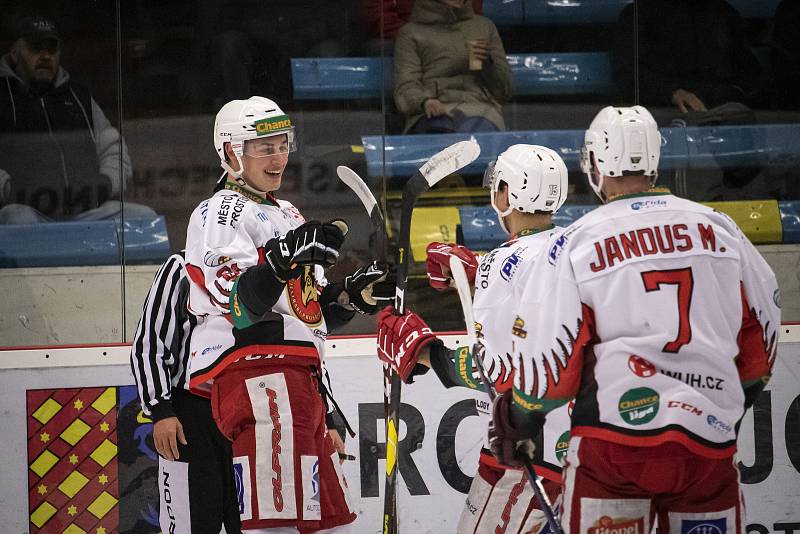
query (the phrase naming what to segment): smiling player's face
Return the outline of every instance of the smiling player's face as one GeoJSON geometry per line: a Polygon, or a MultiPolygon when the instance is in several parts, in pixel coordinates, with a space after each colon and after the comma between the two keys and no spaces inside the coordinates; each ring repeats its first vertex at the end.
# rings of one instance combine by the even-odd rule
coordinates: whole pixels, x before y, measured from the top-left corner
{"type": "MultiPolygon", "coordinates": [[[[244,152],[242,159],[244,169],[243,177],[250,186],[257,190],[267,192],[274,192],[280,188],[282,180],[282,175],[288,162],[288,142],[286,134],[245,141],[244,152]]],[[[234,169],[238,171],[235,158],[230,151],[228,155],[234,169]]],[[[230,150],[229,146],[225,149],[230,150]]]]}

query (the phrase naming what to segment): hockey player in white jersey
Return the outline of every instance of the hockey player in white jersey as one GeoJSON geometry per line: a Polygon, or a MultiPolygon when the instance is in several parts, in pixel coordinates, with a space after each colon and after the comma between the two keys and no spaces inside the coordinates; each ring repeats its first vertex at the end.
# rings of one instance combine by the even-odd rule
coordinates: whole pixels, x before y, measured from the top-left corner
{"type": "Polygon", "coordinates": [[[565,465],[562,522],[565,533],[648,533],[655,522],[662,533],[723,532],[741,534],[743,515],[735,453],[738,424],[768,380],[775,357],[780,324],[779,291],[772,270],[733,221],[722,213],[655,188],[661,139],[652,116],[644,107],[605,108],[597,115],[586,133],[581,165],[603,205],[551,238],[520,297],[513,329],[515,352],[515,387],[495,404],[490,440],[502,462],[514,464],[520,459],[516,444],[534,433],[546,413],[575,398],[571,434],[565,465]]]}
{"type": "Polygon", "coordinates": [[[190,385],[193,391],[210,395],[214,417],[223,434],[232,441],[242,529],[246,532],[314,532],[325,529],[341,530],[355,519],[331,433],[327,429],[321,376],[324,342],[330,328],[350,319],[355,311],[376,312],[378,303],[368,296],[379,293],[387,274],[386,266],[373,263],[338,284],[327,283],[323,269],[336,263],[347,229],[342,220],[327,223],[307,222],[290,202],[275,198],[289,155],[295,148],[295,132],[290,118],[271,100],[261,97],[228,102],[217,114],[214,130],[214,143],[224,170],[224,186],[192,212],[187,235],[186,268],[191,280],[189,309],[200,318],[191,340],[190,385]]]}
{"type": "MultiPolygon", "coordinates": [[[[490,190],[491,202],[498,215],[500,225],[511,239],[479,259],[464,246],[434,242],[427,247],[427,269],[431,287],[441,291],[450,287],[449,258],[455,254],[464,264],[470,281],[474,286],[474,314],[479,337],[485,348],[484,366],[497,391],[506,391],[512,386],[511,339],[504,325],[512,320],[514,288],[526,281],[534,259],[549,237],[559,229],[552,225],[551,217],[565,201],[567,192],[567,168],[554,150],[539,146],[520,144],[510,147],[486,168],[484,183],[490,190]]],[[[539,532],[546,522],[523,470],[502,467],[485,448],[480,455],[478,474],[474,477],[457,529],[458,534],[539,532]]],[[[378,354],[381,359],[391,363],[396,355],[401,355],[398,370],[404,381],[411,381],[414,375],[432,368],[445,387],[462,387],[484,390],[477,369],[473,367],[471,348],[448,349],[433,334],[420,316],[410,311],[403,316],[394,315],[392,307],[380,312],[378,323],[378,354]]],[[[560,492],[561,458],[566,450],[569,424],[566,406],[551,418],[540,439],[539,453],[534,462],[551,499],[555,499],[560,492]]],[[[478,405],[483,425],[488,424],[489,413],[478,405]]]]}

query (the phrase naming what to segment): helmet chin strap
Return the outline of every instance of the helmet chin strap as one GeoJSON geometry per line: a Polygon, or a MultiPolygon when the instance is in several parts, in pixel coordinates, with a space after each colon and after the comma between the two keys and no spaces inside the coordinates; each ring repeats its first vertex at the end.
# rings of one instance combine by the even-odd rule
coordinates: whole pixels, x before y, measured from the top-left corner
{"type": "Polygon", "coordinates": [[[602,192],[602,188],[604,180],[604,176],[601,174],[597,183],[596,184],[594,180],[592,174],[593,169],[586,173],[587,179],[590,186],[593,191],[604,205],[607,201],[605,194],[602,192]]]}
{"type": "Polygon", "coordinates": [[[497,215],[499,224],[502,229],[507,235],[511,235],[511,233],[508,229],[505,223],[504,218],[510,214],[513,210],[513,207],[509,206],[506,210],[502,211],[498,208],[495,202],[495,197],[498,191],[493,191],[491,195],[491,203],[492,207],[497,215]]]}
{"type": "Polygon", "coordinates": [[[243,176],[243,165],[240,157],[237,155],[237,160],[239,164],[240,171],[236,171],[225,161],[221,161],[220,165],[234,180],[239,186],[248,191],[261,197],[266,198],[267,192],[259,190],[253,187],[247,182],[243,176]]]}

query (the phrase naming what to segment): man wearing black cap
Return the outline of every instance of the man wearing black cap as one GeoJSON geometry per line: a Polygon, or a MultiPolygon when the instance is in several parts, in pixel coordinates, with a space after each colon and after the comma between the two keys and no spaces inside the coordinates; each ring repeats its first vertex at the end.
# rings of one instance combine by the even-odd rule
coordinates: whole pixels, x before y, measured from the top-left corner
{"type": "MultiPolygon", "coordinates": [[[[55,23],[47,18],[37,16],[21,19],[15,30],[15,39],[9,52],[0,59],[0,207],[0,223],[25,224],[74,218],[77,214],[83,220],[111,217],[119,213],[119,202],[105,202],[119,197],[125,181],[131,174],[131,165],[126,146],[118,132],[110,123],[87,89],[71,81],[68,73],[60,65],[61,42],[55,23]]],[[[156,215],[149,207],[126,205],[126,215],[156,215]]]]}

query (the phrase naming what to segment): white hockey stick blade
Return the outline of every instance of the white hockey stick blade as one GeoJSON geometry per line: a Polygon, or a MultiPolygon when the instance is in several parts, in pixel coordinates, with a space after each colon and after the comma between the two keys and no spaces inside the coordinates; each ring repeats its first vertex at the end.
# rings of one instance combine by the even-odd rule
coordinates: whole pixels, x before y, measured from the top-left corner
{"type": "Polygon", "coordinates": [[[347,185],[358,196],[365,208],[369,215],[377,204],[376,199],[361,177],[353,170],[346,166],[337,166],[337,174],[341,181],[347,185]]]}
{"type": "Polygon", "coordinates": [[[452,254],[450,260],[450,268],[460,300],[465,320],[468,337],[468,346],[472,347],[477,342],[477,335],[474,318],[471,292],[469,283],[461,260],[452,254]]]}
{"type": "Polygon", "coordinates": [[[432,156],[419,170],[431,187],[445,177],[468,165],[477,159],[480,154],[480,147],[474,138],[468,140],[455,143],[432,156]]]}

